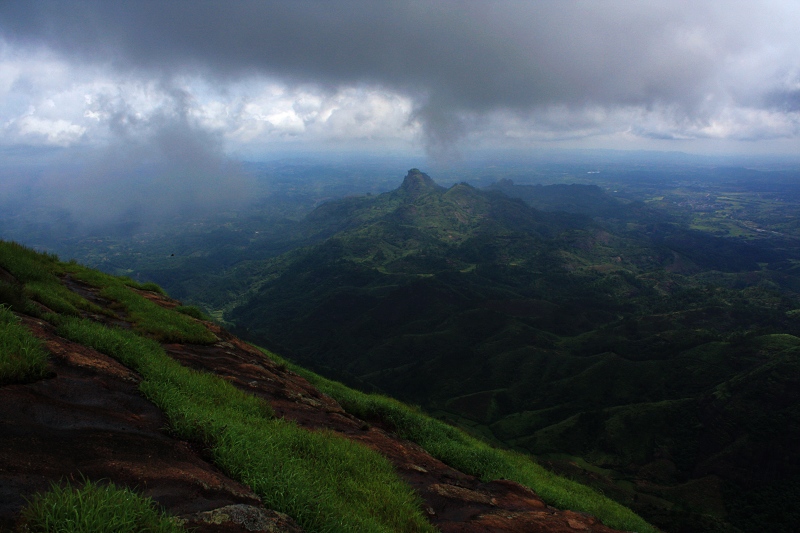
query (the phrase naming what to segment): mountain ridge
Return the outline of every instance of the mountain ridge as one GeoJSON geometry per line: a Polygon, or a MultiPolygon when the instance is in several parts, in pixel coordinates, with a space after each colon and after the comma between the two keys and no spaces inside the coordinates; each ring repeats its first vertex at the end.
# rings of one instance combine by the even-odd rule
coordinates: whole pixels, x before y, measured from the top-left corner
{"type": "Polygon", "coordinates": [[[401,188],[372,198],[348,199],[322,207],[332,212],[350,205],[350,217],[327,239],[266,264],[272,273],[246,301],[225,315],[243,337],[273,345],[293,359],[353,384],[399,396],[507,446],[539,455],[554,469],[590,481],[667,528],[694,532],[756,528],[766,520],[777,530],[793,521],[780,518],[794,509],[786,498],[763,497],[764,506],[748,515],[737,510],[740,502],[772,493],[771,484],[792,488],[797,468],[781,468],[782,456],[793,457],[794,429],[770,443],[761,438],[765,427],[774,435],[780,417],[796,420],[781,399],[773,405],[762,398],[791,398],[790,384],[800,382],[793,341],[800,332],[792,318],[797,301],[770,288],[771,273],[758,265],[787,260],[775,251],[689,229],[638,203],[621,203],[592,186],[575,187],[584,200],[566,206],[563,200],[568,188],[520,187],[504,183],[520,195],[537,193],[552,212],[542,211],[504,193],[457,184],[408,197],[401,188]],[[735,410],[750,412],[759,423],[744,423],[735,410]],[[781,380],[766,378],[780,365],[781,380]],[[726,406],[723,391],[732,391],[733,402],[726,406]],[[739,433],[718,430],[733,423],[739,433]]]}

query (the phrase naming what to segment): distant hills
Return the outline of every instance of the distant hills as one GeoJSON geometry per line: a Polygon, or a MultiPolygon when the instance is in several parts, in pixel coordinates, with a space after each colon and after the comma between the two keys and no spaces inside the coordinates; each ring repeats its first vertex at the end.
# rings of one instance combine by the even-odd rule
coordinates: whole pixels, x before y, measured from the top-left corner
{"type": "Polygon", "coordinates": [[[556,470],[590,481],[669,531],[755,530],[767,523],[776,532],[800,517],[794,499],[800,486],[800,412],[796,412],[800,346],[797,302],[777,287],[793,284],[785,268],[780,279],[763,265],[790,264],[798,251],[720,237],[688,227],[640,202],[623,202],[589,185],[519,186],[506,179],[482,190],[460,183],[445,189],[417,169],[410,170],[398,189],[384,194],[331,201],[318,207],[302,223],[304,235],[318,236],[273,259],[243,263],[227,272],[223,286],[246,278],[248,289],[223,316],[238,333],[318,370],[369,390],[383,391],[422,406],[501,444],[534,453],[556,470]]]}

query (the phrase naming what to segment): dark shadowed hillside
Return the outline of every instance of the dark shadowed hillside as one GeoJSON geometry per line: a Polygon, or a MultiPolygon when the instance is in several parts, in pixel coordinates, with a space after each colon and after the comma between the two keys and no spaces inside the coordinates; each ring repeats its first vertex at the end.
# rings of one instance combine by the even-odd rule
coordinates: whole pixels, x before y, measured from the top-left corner
{"type": "MultiPolygon", "coordinates": [[[[339,229],[324,241],[247,268],[258,277],[252,292],[225,316],[242,335],[274,348],[311,367],[364,388],[381,390],[426,407],[504,445],[536,454],[556,470],[586,479],[671,531],[753,530],[765,524],[781,532],[797,517],[798,424],[792,392],[799,381],[797,303],[789,264],[796,251],[712,235],[687,227],[640,203],[620,203],[593,186],[572,193],[546,187],[526,187],[527,201],[559,212],[542,212],[497,190],[482,191],[461,183],[445,189],[414,168],[397,190],[377,196],[331,201],[310,214],[305,223],[339,229]]],[[[508,182],[493,189],[515,187],[508,182]]]]}
{"type": "Polygon", "coordinates": [[[159,287],[107,275],[0,240],[0,531],[106,531],[117,526],[126,531],[194,532],[362,532],[489,531],[528,532],[615,531],[588,513],[621,530],[656,531],[628,510],[579,484],[554,476],[525,457],[497,450],[392,399],[362,394],[289,364],[278,356],[245,343],[205,319],[199,310],[166,297],[159,287]]]}

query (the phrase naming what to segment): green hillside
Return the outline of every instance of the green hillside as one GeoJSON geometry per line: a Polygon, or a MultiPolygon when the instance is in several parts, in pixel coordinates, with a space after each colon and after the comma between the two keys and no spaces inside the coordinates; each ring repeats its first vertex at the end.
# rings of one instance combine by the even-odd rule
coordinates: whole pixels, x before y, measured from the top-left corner
{"type": "Polygon", "coordinates": [[[241,335],[275,349],[316,370],[368,389],[380,390],[422,406],[497,443],[537,455],[553,469],[589,481],[670,531],[753,530],[768,523],[773,531],[789,531],[799,511],[794,499],[798,480],[798,417],[792,392],[799,381],[796,339],[800,332],[794,250],[720,237],[693,229],[642,204],[617,202],[594,186],[568,192],[542,187],[518,187],[509,182],[483,191],[462,183],[445,190],[414,168],[397,190],[382,195],[332,201],[315,210],[304,222],[331,236],[264,262],[244,262],[229,272],[230,279],[248,277],[251,289],[224,316],[241,335]],[[539,211],[501,191],[530,200],[541,191],[540,205],[553,212],[539,211]]]}
{"type": "MultiPolygon", "coordinates": [[[[306,531],[436,531],[423,509],[420,495],[401,477],[389,458],[346,434],[329,429],[314,432],[277,413],[253,382],[202,370],[201,354],[210,354],[211,360],[247,346],[204,319],[201,312],[168,299],[158,287],[108,275],[0,240],[0,339],[3,348],[0,363],[0,397],[32,388],[26,404],[14,403],[12,409],[45,413],[46,406],[36,404],[37,390],[46,391],[50,379],[54,387],[77,386],[59,379],[65,352],[59,351],[59,365],[47,360],[55,346],[68,345],[66,361],[78,361],[78,375],[92,377],[92,357],[110,356],[129,370],[117,370],[165,415],[169,428],[152,442],[176,437],[202,451],[221,471],[254,491],[265,506],[287,515],[306,531]],[[175,357],[187,353],[198,353],[198,359],[175,357]]],[[[187,520],[162,513],[161,505],[181,508],[168,484],[144,483],[119,471],[119,456],[100,480],[87,478],[67,464],[62,467],[67,479],[55,476],[48,491],[12,495],[9,488],[20,485],[19,474],[35,486],[40,473],[25,474],[26,454],[36,457],[35,442],[15,448],[21,436],[12,439],[0,438],[3,462],[19,455],[22,461],[0,469],[0,528],[12,523],[31,531],[52,531],[53,524],[59,524],[59,531],[97,531],[116,523],[126,531],[179,531],[187,520]]],[[[337,416],[361,416],[361,432],[376,424],[419,444],[433,456],[462,472],[463,484],[471,474],[486,483],[498,478],[513,479],[536,490],[550,504],[596,515],[609,527],[642,532],[656,530],[630,511],[586,487],[550,473],[526,457],[490,447],[456,429],[389,398],[365,395],[296,367],[312,383],[341,402],[345,410],[337,416]]],[[[271,383],[281,376],[294,377],[277,387],[282,397],[328,413],[335,406],[314,389],[306,390],[320,401],[296,393],[286,396],[285,390],[299,379],[287,369],[287,363],[269,352],[260,361],[253,350],[244,352],[246,372],[255,368],[272,369],[271,383]]],[[[212,524],[222,524],[234,511],[213,515],[198,531],[217,531],[212,524]]],[[[72,430],[62,401],[59,430],[72,430]]],[[[144,462],[154,460],[141,440],[136,451],[144,462]]],[[[16,435],[14,428],[6,426],[6,411],[0,408],[4,435],[16,435]]],[[[82,413],[79,427],[91,427],[91,414],[82,413]]],[[[112,403],[121,401],[122,392],[109,391],[112,403]]],[[[93,368],[110,369],[108,360],[93,368]]],[[[384,440],[398,438],[378,431],[384,440]]],[[[57,476],[60,464],[47,471],[57,476]]],[[[100,433],[111,431],[111,426],[101,426],[100,433]]],[[[88,456],[89,468],[98,468],[88,456]]],[[[44,415],[42,425],[53,419],[44,415]]],[[[87,413],[100,410],[96,404],[87,413]]],[[[397,439],[395,446],[407,446],[397,439]]]]}

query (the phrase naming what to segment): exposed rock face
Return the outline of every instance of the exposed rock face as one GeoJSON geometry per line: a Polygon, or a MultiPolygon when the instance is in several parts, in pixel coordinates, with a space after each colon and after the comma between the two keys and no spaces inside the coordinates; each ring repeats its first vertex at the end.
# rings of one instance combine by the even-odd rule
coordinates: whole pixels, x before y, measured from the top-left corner
{"type": "Polygon", "coordinates": [[[186,516],[181,518],[181,523],[194,530],[203,529],[208,530],[213,526],[219,526],[219,531],[226,531],[235,526],[240,526],[251,532],[286,533],[299,533],[303,531],[293,523],[290,517],[272,510],[267,510],[262,507],[242,504],[235,504],[186,516]]]}
{"type": "MultiPolygon", "coordinates": [[[[164,416],[139,393],[139,376],[109,357],[56,336],[51,325],[26,317],[23,322],[48,345],[53,377],[30,384],[0,387],[0,530],[12,528],[27,495],[47,490],[51,482],[82,477],[104,479],[136,488],[199,533],[261,531],[294,533],[302,530],[288,517],[265,508],[256,495],[247,487],[231,479],[206,460],[200,446],[171,437],[164,416]]],[[[549,508],[535,493],[511,481],[484,482],[455,470],[427,454],[422,448],[346,413],[337,402],[310,385],[305,379],[275,364],[256,349],[216,326],[208,325],[221,340],[212,346],[166,344],[166,352],[186,366],[215,372],[237,386],[269,401],[277,414],[310,429],[330,429],[377,450],[395,464],[400,475],[419,493],[431,522],[445,532],[612,532],[590,516],[549,508]]],[[[147,292],[148,297],[165,306],[175,306],[175,302],[147,292]]],[[[83,296],[93,297],[91,288],[81,287],[83,296]]]]}

